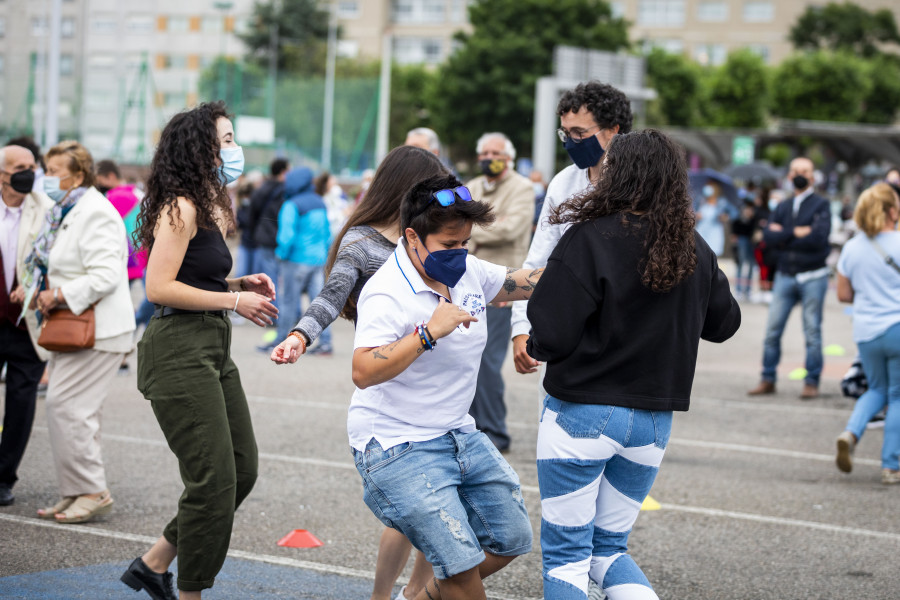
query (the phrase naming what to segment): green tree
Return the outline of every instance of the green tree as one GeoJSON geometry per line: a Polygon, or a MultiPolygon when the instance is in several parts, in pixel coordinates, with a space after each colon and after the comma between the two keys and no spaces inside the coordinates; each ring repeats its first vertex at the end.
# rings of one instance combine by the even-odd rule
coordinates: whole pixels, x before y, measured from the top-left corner
{"type": "Polygon", "coordinates": [[[305,74],[319,74],[324,73],[329,20],[329,13],[320,7],[321,3],[315,0],[270,0],[266,2],[257,2],[254,6],[253,16],[248,31],[240,37],[248,48],[248,58],[264,67],[268,66],[272,48],[272,36],[273,30],[277,31],[278,69],[305,74]]]}
{"type": "Polygon", "coordinates": [[[845,53],[815,52],[793,56],[784,60],[775,71],[773,86],[773,113],[783,118],[854,122],[858,122],[862,115],[863,101],[871,86],[866,74],[866,64],[856,57],[845,53]]]}
{"type": "Polygon", "coordinates": [[[470,22],[475,26],[471,34],[457,34],[456,39],[460,46],[441,69],[428,104],[437,130],[445,144],[461,155],[471,155],[475,141],[484,131],[504,131],[519,148],[528,148],[532,138],[535,85],[538,78],[552,73],[553,47],[561,45],[607,50],[616,50],[629,47],[625,20],[613,18],[609,4],[602,0],[475,0],[469,7],[470,22]]]}
{"type": "Polygon", "coordinates": [[[671,54],[660,48],[654,48],[647,57],[648,84],[657,91],[657,99],[652,102],[648,108],[648,122],[653,125],[666,125],[686,127],[695,124],[697,108],[701,94],[700,69],[698,65],[681,54],[671,54]]]}
{"type": "Polygon", "coordinates": [[[886,124],[893,123],[900,107],[900,58],[887,55],[881,55],[867,61],[866,77],[871,83],[870,89],[863,101],[864,107],[860,120],[867,123],[886,124]]]}
{"type": "Polygon", "coordinates": [[[842,4],[832,2],[824,6],[809,6],[790,30],[789,38],[796,49],[815,50],[843,50],[870,57],[880,53],[879,44],[892,43],[900,43],[900,36],[892,11],[886,8],[871,12],[849,1],[842,4]]]}
{"type": "Polygon", "coordinates": [[[764,126],[769,94],[768,72],[763,59],[752,50],[744,49],[730,53],[725,63],[711,72],[707,109],[711,117],[711,125],[722,127],[737,127],[752,128],[764,126]]]}
{"type": "Polygon", "coordinates": [[[406,134],[410,130],[416,127],[434,127],[432,115],[426,104],[426,99],[432,94],[437,78],[437,71],[422,65],[400,65],[394,64],[392,69],[389,138],[389,146],[393,148],[404,143],[406,134]]]}

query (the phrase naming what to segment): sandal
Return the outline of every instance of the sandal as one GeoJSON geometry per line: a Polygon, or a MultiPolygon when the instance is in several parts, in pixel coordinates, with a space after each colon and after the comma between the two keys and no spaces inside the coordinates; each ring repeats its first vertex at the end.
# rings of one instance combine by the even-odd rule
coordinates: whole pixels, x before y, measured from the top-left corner
{"type": "Polygon", "coordinates": [[[113,506],[113,501],[108,491],[96,499],[84,495],[77,497],[71,505],[64,510],[55,515],[57,523],[81,523],[89,521],[95,517],[104,515],[109,513],[113,506]]]}
{"type": "Polygon", "coordinates": [[[56,514],[66,510],[75,500],[77,496],[68,496],[63,498],[55,504],[49,507],[38,509],[37,516],[44,519],[54,519],[56,514]]]}

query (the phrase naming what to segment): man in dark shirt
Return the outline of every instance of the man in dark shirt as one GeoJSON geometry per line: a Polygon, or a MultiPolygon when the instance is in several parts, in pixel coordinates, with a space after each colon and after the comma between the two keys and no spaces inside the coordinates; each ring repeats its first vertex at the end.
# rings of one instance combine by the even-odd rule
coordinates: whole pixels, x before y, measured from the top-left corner
{"type": "Polygon", "coordinates": [[[831,230],[831,214],[828,200],[815,194],[813,186],[814,166],[810,159],[801,156],[791,162],[788,178],[796,189],[794,196],[781,202],[774,210],[764,231],[764,239],[766,246],[776,252],[777,260],[772,302],[770,304],[764,346],[761,382],[747,393],[752,396],[774,394],[777,370],[781,352],[781,337],[791,310],[798,302],[802,308],[803,329],[806,341],[806,374],[801,399],[812,399],[818,397],[818,387],[823,364],[821,333],[822,312],[828,285],[829,270],[825,262],[830,250],[828,238],[831,230]]]}
{"type": "Polygon", "coordinates": [[[278,278],[278,262],[275,255],[275,250],[277,245],[278,217],[284,198],[283,193],[285,176],[290,166],[287,160],[282,158],[276,158],[270,165],[270,178],[263,183],[251,196],[249,218],[246,225],[252,233],[252,242],[255,246],[253,263],[257,271],[267,274],[276,285],[276,289],[280,289],[278,278]]]}

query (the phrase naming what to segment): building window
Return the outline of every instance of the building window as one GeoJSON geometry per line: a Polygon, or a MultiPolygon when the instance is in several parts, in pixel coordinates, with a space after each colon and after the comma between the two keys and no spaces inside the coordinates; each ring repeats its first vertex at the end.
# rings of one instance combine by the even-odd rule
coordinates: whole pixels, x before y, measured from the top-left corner
{"type": "Polygon", "coordinates": [[[125,25],[126,32],[130,34],[135,34],[139,35],[152,33],[154,29],[154,18],[150,15],[135,15],[127,17],[125,25]]]}
{"type": "Polygon", "coordinates": [[[684,0],[640,0],[638,6],[638,24],[642,26],[665,26],[669,27],[682,26],[685,21],[685,4],[684,0]]]}
{"type": "Polygon", "coordinates": [[[341,0],[337,2],[337,17],[345,19],[351,19],[358,18],[360,14],[359,0],[341,0]]]}
{"type": "Polygon", "coordinates": [[[679,39],[673,39],[660,38],[656,39],[651,39],[643,40],[642,45],[642,50],[644,54],[649,54],[653,49],[658,48],[673,54],[679,54],[683,53],[684,49],[683,41],[679,39]]]}
{"type": "Polygon", "coordinates": [[[702,1],[698,4],[697,17],[698,20],[704,22],[724,22],[728,20],[729,8],[727,2],[721,1],[702,1]]]}
{"type": "Polygon", "coordinates": [[[749,49],[757,54],[762,58],[764,62],[768,64],[770,60],[770,49],[768,46],[760,44],[753,45],[749,45],[748,48],[749,49]]]}
{"type": "Polygon", "coordinates": [[[47,19],[43,17],[33,17],[31,20],[31,32],[33,36],[39,37],[46,36],[48,27],[47,19]]]}
{"type": "Polygon", "coordinates": [[[700,64],[706,66],[718,66],[724,64],[727,57],[727,53],[724,45],[720,44],[697,44],[694,49],[694,59],[700,64]]]}
{"type": "Polygon", "coordinates": [[[187,32],[189,28],[189,19],[185,16],[169,16],[167,25],[168,31],[178,33],[187,32]]]}
{"type": "Polygon", "coordinates": [[[769,1],[749,1],[744,3],[743,10],[743,17],[745,22],[770,22],[774,20],[775,14],[775,10],[774,3],[769,1]]]}
{"type": "Polygon", "coordinates": [[[443,23],[446,19],[446,0],[392,0],[392,9],[394,22],[399,23],[443,23]]]}
{"type": "Polygon", "coordinates": [[[60,70],[60,75],[65,76],[71,76],[74,72],[74,56],[71,54],[61,54],[59,66],[60,70]]]}
{"type": "Polygon", "coordinates": [[[117,99],[116,94],[103,90],[97,90],[89,89],[85,97],[87,108],[93,111],[106,111],[117,107],[117,99]]]}
{"type": "Polygon", "coordinates": [[[187,101],[187,94],[182,92],[164,92],[163,95],[162,102],[163,106],[167,107],[182,108],[186,107],[187,101]]]}
{"type": "Polygon", "coordinates": [[[61,20],[61,38],[71,38],[75,36],[75,19],[72,17],[66,17],[61,20]]]}
{"type": "Polygon", "coordinates": [[[619,19],[624,17],[625,11],[624,2],[619,1],[615,2],[610,2],[611,16],[615,19],[619,19]]]}
{"type": "Polygon", "coordinates": [[[101,70],[114,69],[116,62],[116,56],[113,54],[93,54],[88,59],[88,67],[93,70],[101,70]]]}
{"type": "Polygon", "coordinates": [[[450,21],[456,23],[464,23],[468,21],[468,8],[472,1],[473,0],[451,0],[450,11],[450,21]]]}
{"type": "Polygon", "coordinates": [[[187,56],[180,54],[174,54],[172,55],[168,55],[168,62],[167,67],[173,69],[187,69],[187,56]]]}
{"type": "Polygon", "coordinates": [[[115,34],[118,28],[118,24],[116,16],[111,14],[93,16],[90,23],[90,32],[96,34],[115,34]]]}
{"type": "Polygon", "coordinates": [[[137,53],[130,53],[125,56],[125,68],[129,71],[135,70],[140,68],[144,61],[144,55],[137,53]]]}
{"type": "Polygon", "coordinates": [[[201,30],[206,33],[219,33],[223,31],[223,19],[219,16],[204,16],[202,19],[201,30]]]}
{"type": "Polygon", "coordinates": [[[393,47],[394,60],[400,64],[428,63],[433,64],[439,63],[443,58],[443,41],[440,39],[408,37],[394,37],[393,47]]]}

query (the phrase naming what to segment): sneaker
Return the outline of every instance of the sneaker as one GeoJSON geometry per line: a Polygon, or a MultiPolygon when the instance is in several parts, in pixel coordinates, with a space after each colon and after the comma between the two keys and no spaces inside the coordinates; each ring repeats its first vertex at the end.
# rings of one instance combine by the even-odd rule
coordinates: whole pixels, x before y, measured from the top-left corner
{"type": "Polygon", "coordinates": [[[600,586],[595,583],[594,581],[589,579],[588,592],[588,600],[606,600],[607,597],[600,586]]]}
{"type": "Polygon", "coordinates": [[[883,484],[887,485],[900,484],[900,471],[896,470],[886,469],[882,469],[881,480],[883,484]]]}
{"type": "Polygon", "coordinates": [[[400,590],[398,594],[396,596],[394,600],[406,600],[405,591],[407,586],[403,586],[400,590]]]}
{"type": "Polygon", "coordinates": [[[333,348],[330,346],[316,346],[316,347],[309,349],[306,353],[310,355],[319,356],[332,356],[333,352],[333,348]]]}
{"type": "MultiPolygon", "coordinates": [[[[840,471],[847,473],[852,472],[852,456],[854,452],[857,441],[853,433],[845,430],[837,437],[837,449],[836,464],[840,471]]],[[[884,472],[882,478],[884,481],[884,472]]],[[[900,483],[900,478],[897,482],[900,483]]]]}

